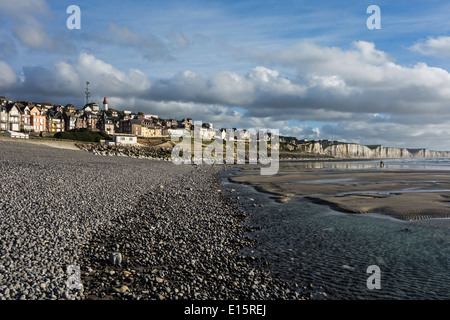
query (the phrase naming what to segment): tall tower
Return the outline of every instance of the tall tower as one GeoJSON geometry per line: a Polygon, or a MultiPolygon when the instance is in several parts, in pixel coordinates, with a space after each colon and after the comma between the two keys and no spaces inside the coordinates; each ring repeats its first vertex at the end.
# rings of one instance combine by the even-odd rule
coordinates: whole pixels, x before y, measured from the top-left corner
{"type": "Polygon", "coordinates": [[[106,97],[105,97],[103,102],[103,106],[105,111],[108,111],[108,103],[106,97]]]}

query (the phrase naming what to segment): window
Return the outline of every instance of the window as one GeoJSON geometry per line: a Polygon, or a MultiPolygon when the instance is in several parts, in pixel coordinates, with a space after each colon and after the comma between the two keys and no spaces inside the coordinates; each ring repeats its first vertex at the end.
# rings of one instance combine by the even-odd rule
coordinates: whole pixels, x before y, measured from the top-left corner
{"type": "Polygon", "coordinates": [[[121,137],[121,140],[124,141],[125,141],[125,137],[121,137]]]}
{"type": "Polygon", "coordinates": [[[130,136],[129,141],[132,141],[134,139],[131,137],[130,136]]]}

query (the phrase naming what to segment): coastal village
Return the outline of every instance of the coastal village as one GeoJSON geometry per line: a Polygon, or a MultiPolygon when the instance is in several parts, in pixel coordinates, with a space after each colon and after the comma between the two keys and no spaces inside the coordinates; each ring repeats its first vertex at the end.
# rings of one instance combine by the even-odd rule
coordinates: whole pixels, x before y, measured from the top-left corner
{"type": "MultiPolygon", "coordinates": [[[[92,131],[103,132],[110,136],[115,143],[130,144],[136,143],[138,138],[160,138],[181,137],[187,132],[193,132],[195,123],[192,118],[176,119],[162,119],[157,115],[110,108],[106,96],[103,101],[102,106],[94,102],[86,103],[83,108],[76,108],[73,104],[62,105],[45,102],[14,101],[0,95],[0,130],[14,137],[51,137],[60,132],[70,132],[84,129],[92,131]]],[[[217,138],[225,139],[227,127],[216,130],[212,122],[206,122],[201,124],[200,132],[202,140],[213,140],[217,138]]],[[[280,137],[280,148],[286,146],[286,151],[293,151],[300,150],[300,147],[312,142],[305,139],[300,140],[294,137],[280,137]]],[[[236,131],[235,127],[236,139],[249,139],[250,134],[248,130],[244,129],[236,131]]],[[[320,140],[320,143],[325,145],[332,142],[327,140],[320,140]]],[[[270,132],[266,138],[270,141],[270,132]]]]}
{"type": "MultiPolygon", "coordinates": [[[[86,102],[83,108],[76,108],[73,104],[61,105],[44,102],[13,101],[0,95],[0,131],[5,136],[21,138],[39,137],[44,138],[53,137],[57,138],[61,137],[61,133],[82,131],[102,134],[104,141],[116,145],[132,145],[151,139],[167,140],[187,135],[192,137],[196,123],[192,118],[176,119],[164,119],[155,114],[146,114],[142,112],[134,112],[130,110],[119,110],[109,107],[107,97],[104,97],[102,106],[94,102],[86,102]]],[[[436,151],[423,148],[416,149],[387,147],[379,145],[363,145],[326,139],[318,140],[299,139],[295,137],[279,136],[277,147],[282,157],[287,159],[316,157],[339,158],[450,158],[450,151],[436,151]]],[[[226,128],[215,129],[212,122],[201,122],[200,134],[202,141],[211,141],[215,139],[227,140],[227,129],[233,129],[235,141],[250,139],[250,130],[246,129],[226,128]]],[[[257,139],[271,140],[271,132],[266,132],[262,138],[258,132],[257,139]]]]}
{"type": "MultiPolygon", "coordinates": [[[[77,109],[73,104],[61,105],[44,102],[13,101],[2,96],[0,96],[0,131],[20,133],[30,136],[50,137],[59,132],[65,132],[82,129],[104,132],[111,136],[126,135],[145,138],[177,136],[182,136],[185,130],[192,130],[194,124],[191,118],[186,118],[181,120],[167,119],[160,119],[157,115],[140,112],[136,113],[129,110],[120,111],[109,107],[106,96],[101,107],[95,102],[87,103],[83,108],[77,109]]],[[[212,123],[202,123],[201,133],[204,140],[212,139],[216,136],[212,123]]],[[[136,141],[127,139],[126,141],[136,141]]]]}

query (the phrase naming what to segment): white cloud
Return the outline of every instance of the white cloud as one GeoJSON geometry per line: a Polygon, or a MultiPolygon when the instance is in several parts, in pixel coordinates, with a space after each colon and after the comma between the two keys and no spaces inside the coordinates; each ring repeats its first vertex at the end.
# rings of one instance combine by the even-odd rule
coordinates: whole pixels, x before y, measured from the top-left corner
{"type": "Polygon", "coordinates": [[[259,62],[264,62],[245,73],[227,71],[217,72],[208,77],[191,70],[182,71],[167,79],[151,80],[142,71],[134,69],[124,71],[92,55],[83,53],[74,61],[60,61],[47,68],[37,67],[24,68],[24,80],[21,88],[23,92],[54,96],[78,97],[83,95],[85,81],[90,81],[90,89],[94,98],[111,97],[110,103],[176,118],[190,117],[207,122],[214,122],[227,127],[243,127],[284,128],[291,119],[295,121],[336,122],[337,127],[301,126],[290,131],[310,137],[344,139],[351,137],[358,141],[390,145],[408,142],[414,145],[420,141],[432,142],[434,138],[440,141],[447,132],[446,126],[450,121],[448,106],[450,95],[450,74],[446,70],[419,63],[412,67],[400,65],[392,61],[386,53],[376,49],[372,43],[355,42],[352,48],[323,47],[305,42],[293,48],[287,48],[276,54],[259,55],[259,62]],[[281,70],[286,67],[297,70],[296,75],[286,76],[281,70]]]}
{"type": "Polygon", "coordinates": [[[2,90],[6,90],[10,88],[18,82],[18,77],[16,73],[6,62],[2,61],[0,61],[0,89],[2,90]]]}
{"type": "Polygon", "coordinates": [[[7,59],[12,57],[13,56],[17,53],[16,47],[12,38],[6,35],[3,35],[0,39],[0,59],[7,59]]]}
{"type": "Polygon", "coordinates": [[[13,29],[13,33],[16,38],[23,44],[27,47],[33,49],[47,49],[51,52],[55,47],[53,41],[47,33],[41,24],[32,20],[24,24],[20,24],[16,25],[13,29]]]}
{"type": "MultiPolygon", "coordinates": [[[[133,48],[143,55],[144,58],[149,61],[157,60],[170,61],[175,59],[169,52],[168,44],[158,37],[152,34],[147,33],[145,34],[140,34],[135,32],[126,26],[121,26],[115,23],[109,23],[109,31],[113,37],[110,43],[133,48]]],[[[174,34],[178,46],[188,45],[183,42],[183,37],[187,41],[181,34],[174,34]]]]}
{"type": "Polygon", "coordinates": [[[185,37],[183,33],[178,31],[178,32],[173,31],[169,33],[169,37],[172,41],[176,49],[185,49],[189,47],[190,45],[190,41],[185,37]]]}
{"type": "Polygon", "coordinates": [[[412,67],[403,66],[392,61],[386,53],[376,49],[373,43],[359,41],[353,43],[353,47],[347,50],[337,47],[326,47],[304,42],[292,47],[286,48],[274,53],[259,53],[255,58],[267,65],[280,65],[283,67],[294,68],[298,71],[297,85],[308,84],[308,89],[304,99],[297,99],[298,108],[323,108],[332,111],[365,112],[374,113],[378,112],[400,114],[407,112],[419,114],[431,112],[445,112],[447,108],[447,102],[450,97],[450,75],[447,70],[429,66],[424,63],[418,63],[412,67]]]}
{"type": "Polygon", "coordinates": [[[450,36],[440,36],[436,38],[430,37],[429,36],[427,40],[418,42],[411,46],[410,50],[420,53],[424,55],[440,57],[446,57],[450,56],[450,36]]]}
{"type": "Polygon", "coordinates": [[[0,1],[0,12],[6,15],[15,19],[26,20],[32,15],[47,15],[50,11],[49,5],[46,0],[16,0],[12,1],[0,1]]]}
{"type": "Polygon", "coordinates": [[[122,71],[107,63],[89,54],[83,53],[79,55],[76,61],[71,62],[63,61],[58,61],[51,66],[46,68],[40,67],[24,67],[23,80],[19,89],[26,94],[33,94],[41,96],[77,97],[84,94],[85,81],[90,81],[90,89],[92,96],[98,98],[108,95],[113,95],[127,97],[138,95],[147,90],[150,86],[150,82],[145,74],[140,71],[135,69],[131,69],[127,72],[122,71]]]}
{"type": "Polygon", "coordinates": [[[57,36],[54,24],[49,27],[48,21],[54,22],[56,18],[49,5],[46,0],[16,0],[12,1],[0,1],[0,15],[4,15],[11,26],[11,36],[13,36],[24,46],[29,49],[45,51],[47,53],[64,52],[68,52],[73,49],[69,38],[60,33],[57,36]]]}
{"type": "Polygon", "coordinates": [[[131,69],[126,73],[103,61],[90,54],[82,53],[75,64],[73,64],[73,72],[80,77],[90,81],[94,90],[122,93],[127,96],[142,92],[146,90],[150,87],[150,82],[144,73],[135,69],[131,69]]]}

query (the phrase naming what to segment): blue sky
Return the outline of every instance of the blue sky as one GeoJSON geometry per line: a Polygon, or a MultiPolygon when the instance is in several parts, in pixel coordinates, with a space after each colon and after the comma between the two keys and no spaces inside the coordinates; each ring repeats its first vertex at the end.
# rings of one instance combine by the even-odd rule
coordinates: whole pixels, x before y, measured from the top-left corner
{"type": "Polygon", "coordinates": [[[444,1],[212,1],[98,1],[15,0],[0,2],[0,94],[15,100],[45,101],[63,104],[72,103],[81,107],[84,101],[85,82],[89,80],[92,100],[99,102],[107,95],[110,107],[140,111],[176,118],[190,117],[199,121],[212,122],[218,127],[265,128],[278,128],[282,134],[312,139],[333,139],[368,144],[403,147],[427,147],[438,150],[450,150],[450,104],[450,19],[450,4],[444,1]],[[366,27],[367,7],[374,4],[381,8],[381,30],[370,30],[366,27]],[[68,5],[78,5],[81,10],[81,30],[69,30],[66,26],[68,5]]]}

